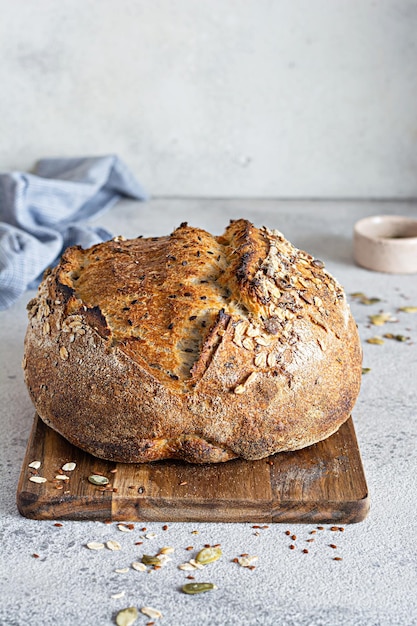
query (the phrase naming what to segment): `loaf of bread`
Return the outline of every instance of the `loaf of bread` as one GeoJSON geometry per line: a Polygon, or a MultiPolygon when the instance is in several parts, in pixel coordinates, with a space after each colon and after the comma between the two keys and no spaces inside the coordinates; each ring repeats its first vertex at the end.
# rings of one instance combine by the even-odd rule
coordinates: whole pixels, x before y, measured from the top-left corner
{"type": "Polygon", "coordinates": [[[24,364],[26,383],[39,416],[50,426],[75,445],[96,456],[117,462],[144,462],[177,457],[193,463],[220,462],[235,458],[259,459],[275,453],[303,448],[330,436],[349,416],[360,389],[362,353],[357,330],[342,288],[324,268],[323,262],[296,248],[280,234],[242,219],[232,222],[221,237],[183,223],[169,237],[125,239],[120,237],[85,250],[75,246],[66,250],[58,266],[45,276],[37,296],[28,305],[30,319],[26,336],[24,364]]]}

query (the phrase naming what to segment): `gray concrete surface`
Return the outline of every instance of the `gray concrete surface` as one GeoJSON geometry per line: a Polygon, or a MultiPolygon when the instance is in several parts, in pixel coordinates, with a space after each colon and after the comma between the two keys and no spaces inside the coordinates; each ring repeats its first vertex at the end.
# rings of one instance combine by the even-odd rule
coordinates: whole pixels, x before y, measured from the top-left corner
{"type": "MultiPolygon", "coordinates": [[[[62,528],[49,521],[32,521],[20,517],[15,504],[16,487],[34,412],[25,388],[20,367],[26,323],[25,305],[31,294],[0,316],[1,374],[0,432],[1,486],[0,520],[1,526],[1,562],[0,626],[68,626],[113,625],[117,611],[128,606],[152,606],[162,611],[161,626],[226,626],[245,625],[360,626],[387,625],[404,626],[417,623],[416,531],[417,339],[417,314],[396,313],[399,307],[417,304],[417,276],[382,275],[361,269],[353,264],[351,235],[354,222],[362,216],[380,213],[393,213],[417,217],[417,205],[408,203],[322,203],[265,201],[157,200],[145,204],[121,202],[99,221],[115,233],[127,236],[167,234],[183,220],[220,234],[229,219],[244,216],[259,224],[279,229],[298,246],[323,259],[348,292],[362,291],[383,301],[369,307],[352,300],[352,306],[364,344],[364,366],[372,368],[363,378],[362,390],[353,414],[371,497],[371,512],[364,522],[346,527],[345,533],[333,533],[328,528],[311,535],[314,525],[277,525],[256,531],[251,524],[170,524],[167,531],[162,530],[163,523],[145,524],[156,535],[139,546],[142,524],[137,523],[132,533],[121,533],[116,526],[93,522],[64,522],[62,528]],[[196,574],[196,580],[216,583],[218,590],[198,596],[186,596],[179,590],[187,574],[176,567],[195,553],[184,550],[188,546],[201,547],[206,543],[222,543],[224,557],[196,574]],[[155,554],[164,544],[175,547],[174,559],[159,571],[118,573],[114,570],[129,565],[144,553],[155,554]],[[393,313],[399,320],[381,328],[369,327],[368,316],[382,310],[393,313]],[[123,547],[119,552],[87,550],[86,542],[117,539],[123,547]],[[382,345],[369,345],[365,339],[388,332],[410,336],[407,342],[388,340],[382,345]],[[231,562],[243,552],[258,556],[257,567],[252,572],[231,562]],[[289,550],[288,528],[297,535],[296,550],[289,550]],[[337,550],[330,549],[329,543],[337,543],[337,550]],[[124,591],[122,598],[110,597],[124,591]],[[332,560],[336,553],[344,560],[332,560]],[[315,536],[315,543],[304,543],[315,536]]],[[[152,620],[141,614],[136,623],[145,625],[152,620]]]]}

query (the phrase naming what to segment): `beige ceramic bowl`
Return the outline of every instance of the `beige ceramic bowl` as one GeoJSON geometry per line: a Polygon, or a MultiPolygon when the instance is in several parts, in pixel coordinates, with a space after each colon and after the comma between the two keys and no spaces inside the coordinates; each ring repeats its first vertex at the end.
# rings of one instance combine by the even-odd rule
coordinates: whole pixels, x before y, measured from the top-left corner
{"type": "Polygon", "coordinates": [[[409,273],[417,273],[417,219],[398,216],[384,216],[370,216],[357,222],[354,228],[354,256],[357,263],[365,268],[380,272],[404,274],[409,273]]]}

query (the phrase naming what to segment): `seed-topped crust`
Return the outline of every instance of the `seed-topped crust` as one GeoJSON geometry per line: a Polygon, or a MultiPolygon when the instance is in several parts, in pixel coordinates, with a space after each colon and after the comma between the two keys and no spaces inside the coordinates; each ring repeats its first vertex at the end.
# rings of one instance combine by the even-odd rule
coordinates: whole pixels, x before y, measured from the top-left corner
{"type": "Polygon", "coordinates": [[[195,463],[218,462],[237,457],[256,459],[281,451],[302,448],[331,435],[348,418],[359,391],[361,375],[361,350],[358,333],[341,287],[324,268],[323,262],[296,248],[277,231],[256,228],[247,220],[236,220],[218,238],[184,223],[168,237],[126,240],[118,238],[83,251],[80,247],[68,248],[57,267],[44,278],[37,297],[28,304],[30,320],[25,343],[25,373],[29,391],[41,418],[74,444],[99,457],[122,462],[140,462],[169,458],[182,458],[195,463]]]}

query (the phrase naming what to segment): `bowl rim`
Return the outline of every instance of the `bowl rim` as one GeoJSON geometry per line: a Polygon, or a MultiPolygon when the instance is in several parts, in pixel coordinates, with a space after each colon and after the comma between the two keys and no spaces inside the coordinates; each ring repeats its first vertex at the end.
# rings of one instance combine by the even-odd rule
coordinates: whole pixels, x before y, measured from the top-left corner
{"type": "Polygon", "coordinates": [[[417,234],[408,237],[396,238],[383,237],[367,232],[363,232],[363,226],[377,225],[382,223],[391,224],[403,224],[417,227],[417,219],[396,215],[373,215],[361,219],[355,223],[354,230],[355,234],[374,242],[382,242],[387,245],[398,246],[402,246],[417,245],[417,234]]]}

